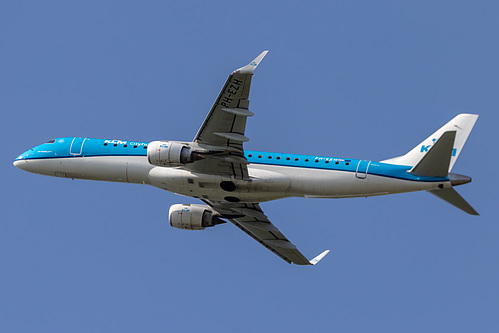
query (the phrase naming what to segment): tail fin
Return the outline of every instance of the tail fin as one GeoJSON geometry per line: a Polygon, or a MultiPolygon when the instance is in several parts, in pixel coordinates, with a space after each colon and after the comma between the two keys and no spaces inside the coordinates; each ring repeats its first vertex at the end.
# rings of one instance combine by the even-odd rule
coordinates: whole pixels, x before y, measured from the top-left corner
{"type": "MultiPolygon", "coordinates": [[[[418,145],[405,155],[382,161],[383,163],[387,163],[399,165],[405,165],[417,167],[424,160],[426,155],[430,156],[431,155],[436,156],[437,150],[439,156],[444,156],[448,154],[441,154],[444,150],[446,151],[452,136],[451,132],[455,132],[453,143],[449,146],[452,148],[449,162],[444,161],[448,172],[443,176],[445,177],[451,171],[479,115],[469,114],[459,114],[454,118],[418,145]],[[436,149],[438,145],[440,148],[436,149]],[[431,150],[433,153],[429,154],[431,150]]],[[[434,157],[430,159],[434,161],[434,157]]]]}
{"type": "MultiPolygon", "coordinates": [[[[470,177],[454,174],[449,174],[461,151],[479,115],[467,114],[460,114],[453,119],[418,145],[405,155],[387,160],[381,162],[391,164],[412,166],[410,173],[418,176],[433,177],[449,177],[452,186],[455,186],[467,183],[471,181],[470,177]]],[[[452,187],[450,188],[443,188],[427,191],[430,193],[466,212],[472,215],[479,215],[452,187]]]]}

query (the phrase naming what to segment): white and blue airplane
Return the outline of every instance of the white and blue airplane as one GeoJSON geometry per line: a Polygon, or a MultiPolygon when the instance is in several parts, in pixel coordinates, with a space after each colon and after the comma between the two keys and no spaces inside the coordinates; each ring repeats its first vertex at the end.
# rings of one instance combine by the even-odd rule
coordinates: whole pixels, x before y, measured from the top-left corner
{"type": "Polygon", "coordinates": [[[215,102],[192,142],[172,141],[167,140],[147,142],[70,137],[54,139],[28,150],[15,159],[14,165],[22,170],[44,175],[68,178],[146,184],[182,195],[201,199],[205,204],[175,204],[170,207],[169,220],[172,227],[188,230],[202,230],[229,221],[288,263],[303,265],[316,265],[327,253],[328,249],[310,261],[292,244],[266,216],[258,203],[289,197],[335,198],[365,197],[424,190],[473,215],[479,215],[452,187],[471,182],[471,177],[450,173],[478,117],[472,114],[460,114],[404,155],[379,162],[343,158],[244,150],[243,143],[249,140],[245,135],[246,120],[254,114],[249,109],[249,93],[253,72],[268,51],[264,51],[248,65],[234,71],[228,78],[215,102]]]}

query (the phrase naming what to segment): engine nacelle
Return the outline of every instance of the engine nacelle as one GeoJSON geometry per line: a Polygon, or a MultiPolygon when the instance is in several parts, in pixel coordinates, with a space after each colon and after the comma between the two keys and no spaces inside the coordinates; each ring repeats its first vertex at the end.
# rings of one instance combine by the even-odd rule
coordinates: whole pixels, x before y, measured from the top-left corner
{"type": "Polygon", "coordinates": [[[169,220],[171,226],[179,229],[190,230],[203,230],[207,227],[212,227],[218,224],[226,223],[222,220],[221,220],[218,214],[212,210],[209,206],[205,205],[191,204],[175,204],[170,207],[169,212],[169,220]]]}
{"type": "Polygon", "coordinates": [[[147,153],[148,160],[150,164],[158,166],[162,166],[169,167],[179,166],[183,165],[187,163],[193,162],[200,157],[194,152],[191,149],[188,145],[177,142],[167,141],[153,141],[148,144],[147,153]]]}

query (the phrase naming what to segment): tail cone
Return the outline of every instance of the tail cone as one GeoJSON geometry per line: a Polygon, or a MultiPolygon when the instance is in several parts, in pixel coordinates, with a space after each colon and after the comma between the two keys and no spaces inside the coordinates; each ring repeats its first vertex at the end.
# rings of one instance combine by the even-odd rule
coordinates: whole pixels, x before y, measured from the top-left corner
{"type": "Polygon", "coordinates": [[[448,176],[452,186],[456,186],[464,184],[469,183],[472,181],[471,177],[466,176],[453,173],[449,173],[448,176]]]}

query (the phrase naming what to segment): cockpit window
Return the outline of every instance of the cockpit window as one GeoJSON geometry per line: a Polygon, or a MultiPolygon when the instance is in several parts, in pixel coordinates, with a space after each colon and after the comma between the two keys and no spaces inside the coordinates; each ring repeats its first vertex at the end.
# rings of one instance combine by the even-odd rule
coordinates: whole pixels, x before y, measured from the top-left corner
{"type": "Polygon", "coordinates": [[[51,139],[53,140],[50,140],[46,142],[47,144],[51,143],[55,143],[55,139],[51,139]]]}

